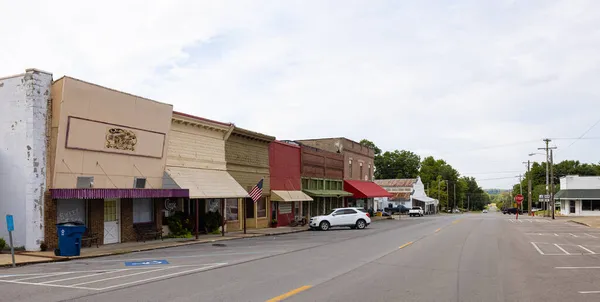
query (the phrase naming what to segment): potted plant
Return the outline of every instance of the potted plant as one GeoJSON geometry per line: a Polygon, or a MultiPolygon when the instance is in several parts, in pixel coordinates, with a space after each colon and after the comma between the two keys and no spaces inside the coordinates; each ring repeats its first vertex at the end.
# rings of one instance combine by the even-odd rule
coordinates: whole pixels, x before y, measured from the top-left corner
{"type": "Polygon", "coordinates": [[[272,219],[271,222],[271,227],[275,228],[276,226],[277,228],[277,219],[272,219]]]}

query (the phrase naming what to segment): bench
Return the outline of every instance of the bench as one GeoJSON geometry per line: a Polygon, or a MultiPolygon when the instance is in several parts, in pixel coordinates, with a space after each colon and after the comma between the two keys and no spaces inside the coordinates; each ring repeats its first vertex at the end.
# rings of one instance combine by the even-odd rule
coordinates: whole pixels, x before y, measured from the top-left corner
{"type": "Polygon", "coordinates": [[[99,236],[95,233],[90,232],[87,228],[86,230],[82,236],[81,241],[82,246],[86,246],[91,247],[93,242],[95,244],[97,248],[99,247],[99,243],[98,242],[99,236]]]}
{"type": "Polygon", "coordinates": [[[162,228],[157,228],[156,225],[152,224],[136,224],[135,223],[134,228],[136,235],[136,241],[144,240],[142,241],[145,242],[147,238],[152,238],[156,241],[159,237],[162,241],[163,239],[162,232],[162,228]]]}

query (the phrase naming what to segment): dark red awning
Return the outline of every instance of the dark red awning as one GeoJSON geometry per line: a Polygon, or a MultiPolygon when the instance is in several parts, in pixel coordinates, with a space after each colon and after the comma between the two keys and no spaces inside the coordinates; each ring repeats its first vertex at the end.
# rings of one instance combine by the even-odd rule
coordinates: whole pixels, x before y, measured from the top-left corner
{"type": "Polygon", "coordinates": [[[189,189],[121,189],[99,188],[77,188],[75,189],[50,189],[51,197],[53,199],[95,199],[118,198],[166,198],[189,197],[189,189]]]}
{"type": "Polygon", "coordinates": [[[344,191],[352,193],[354,198],[363,198],[386,197],[392,197],[393,195],[388,192],[380,186],[375,183],[370,181],[350,180],[344,180],[344,191]]]}

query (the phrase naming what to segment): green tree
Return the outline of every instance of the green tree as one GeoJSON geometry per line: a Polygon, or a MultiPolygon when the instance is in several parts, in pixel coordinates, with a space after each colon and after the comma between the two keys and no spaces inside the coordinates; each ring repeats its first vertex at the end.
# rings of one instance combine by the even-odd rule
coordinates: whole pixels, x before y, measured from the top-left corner
{"type": "Polygon", "coordinates": [[[421,163],[419,156],[412,152],[404,150],[400,151],[396,150],[392,152],[387,151],[379,156],[379,160],[375,162],[376,168],[375,177],[378,179],[415,178],[418,176],[421,163]]]}
{"type": "Polygon", "coordinates": [[[374,150],[375,156],[377,156],[381,154],[382,152],[382,150],[375,145],[372,141],[366,139],[362,139],[359,143],[364,146],[368,147],[374,150]]]}

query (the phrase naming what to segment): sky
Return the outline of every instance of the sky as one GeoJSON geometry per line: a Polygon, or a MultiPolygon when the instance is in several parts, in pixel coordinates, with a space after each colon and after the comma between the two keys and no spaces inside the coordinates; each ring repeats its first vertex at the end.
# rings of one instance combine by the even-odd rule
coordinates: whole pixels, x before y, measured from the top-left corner
{"type": "Polygon", "coordinates": [[[600,163],[600,125],[593,126],[600,118],[600,0],[517,0],[344,1],[138,1],[18,1],[0,0],[0,76],[17,74],[30,67],[52,72],[55,79],[66,75],[173,105],[175,110],[225,122],[282,139],[299,139],[342,136],[358,141],[366,137],[384,150],[411,150],[422,157],[431,156],[444,159],[463,175],[476,177],[483,188],[508,188],[518,181],[516,176],[525,172],[524,160],[545,160],[544,156],[527,156],[544,145],[542,138],[554,138],[550,146],[556,146],[555,161],[574,159],[584,162],[600,163]]]}

